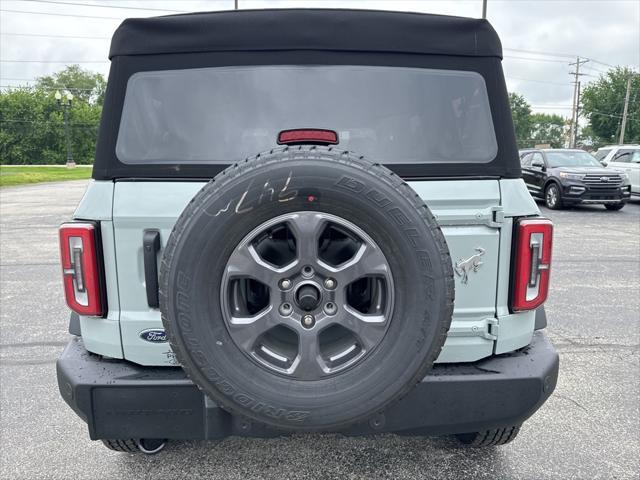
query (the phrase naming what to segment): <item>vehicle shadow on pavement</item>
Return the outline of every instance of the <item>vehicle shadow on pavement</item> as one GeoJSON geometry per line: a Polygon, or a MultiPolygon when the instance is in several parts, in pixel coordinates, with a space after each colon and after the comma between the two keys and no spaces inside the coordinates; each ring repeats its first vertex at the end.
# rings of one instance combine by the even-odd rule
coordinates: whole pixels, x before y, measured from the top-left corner
{"type": "Polygon", "coordinates": [[[467,478],[509,478],[513,473],[509,467],[502,449],[470,449],[462,447],[451,437],[405,437],[389,434],[366,437],[348,437],[331,434],[297,435],[270,439],[252,439],[231,437],[219,442],[171,442],[159,456],[151,457],[132,455],[122,458],[120,466],[128,478],[144,475],[155,478],[176,475],[192,478],[210,478],[241,479],[258,478],[271,479],[306,478],[319,479],[351,478],[384,479],[419,478],[458,479],[462,474],[467,478]]]}

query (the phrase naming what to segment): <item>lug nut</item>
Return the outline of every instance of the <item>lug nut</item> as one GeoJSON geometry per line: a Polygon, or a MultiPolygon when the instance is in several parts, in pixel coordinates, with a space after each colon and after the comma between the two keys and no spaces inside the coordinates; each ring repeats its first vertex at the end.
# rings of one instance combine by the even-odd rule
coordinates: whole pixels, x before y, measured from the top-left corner
{"type": "Polygon", "coordinates": [[[279,309],[280,314],[284,316],[287,316],[291,314],[293,309],[292,308],[291,304],[286,302],[282,304],[281,305],[279,309]]]}
{"type": "Polygon", "coordinates": [[[282,279],[280,282],[280,288],[283,290],[287,290],[291,288],[292,284],[292,282],[288,279],[282,279]]]}
{"type": "Polygon", "coordinates": [[[312,315],[304,315],[302,318],[302,325],[306,328],[310,328],[314,326],[315,322],[314,316],[312,315]]]}
{"type": "Polygon", "coordinates": [[[324,307],[324,311],[329,315],[335,315],[337,311],[337,307],[336,307],[335,303],[329,302],[327,302],[324,307]]]}
{"type": "Polygon", "coordinates": [[[325,289],[326,288],[331,290],[334,289],[336,286],[336,282],[334,279],[330,278],[326,278],[324,282],[325,289]]]}
{"type": "Polygon", "coordinates": [[[302,271],[302,275],[306,278],[310,278],[313,276],[314,272],[313,268],[311,266],[307,265],[303,267],[302,271]]]}

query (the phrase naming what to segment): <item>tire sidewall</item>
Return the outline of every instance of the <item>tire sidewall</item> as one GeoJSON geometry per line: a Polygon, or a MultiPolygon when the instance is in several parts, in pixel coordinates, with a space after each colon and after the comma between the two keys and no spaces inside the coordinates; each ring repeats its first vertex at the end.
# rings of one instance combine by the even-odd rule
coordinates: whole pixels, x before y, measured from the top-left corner
{"type": "Polygon", "coordinates": [[[443,238],[427,208],[401,194],[398,187],[363,169],[307,152],[302,160],[294,158],[258,159],[255,165],[238,166],[232,179],[228,173],[203,188],[179,219],[166,249],[161,268],[161,309],[172,346],[189,375],[207,394],[232,411],[281,428],[313,430],[339,428],[371,416],[409,390],[426,373],[441,350],[451,320],[452,274],[450,260],[443,261],[443,238]],[[343,372],[318,381],[300,381],[270,372],[245,355],[234,343],[225,324],[219,295],[224,268],[232,251],[245,236],[260,224],[282,214],[306,210],[325,212],[348,220],[369,234],[386,256],[395,284],[395,300],[389,328],[380,345],[359,363],[343,372]]]}

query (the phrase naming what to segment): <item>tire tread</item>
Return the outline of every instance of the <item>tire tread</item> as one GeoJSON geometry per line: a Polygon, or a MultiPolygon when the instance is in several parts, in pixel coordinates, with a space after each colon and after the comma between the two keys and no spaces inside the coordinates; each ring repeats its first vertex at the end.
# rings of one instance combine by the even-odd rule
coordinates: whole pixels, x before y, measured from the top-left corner
{"type": "Polygon", "coordinates": [[[125,453],[138,453],[139,449],[137,443],[135,439],[103,439],[102,442],[105,446],[111,450],[118,452],[125,453]]]}
{"type": "Polygon", "coordinates": [[[457,437],[464,445],[475,448],[500,446],[509,443],[515,439],[519,432],[521,427],[519,424],[515,426],[488,430],[471,434],[465,434],[457,435],[457,437]]]}
{"type": "MultiPolygon", "coordinates": [[[[335,157],[336,149],[332,147],[299,145],[279,147],[247,158],[243,161],[232,164],[203,187],[190,201],[174,226],[161,259],[159,286],[159,296],[163,323],[168,335],[169,343],[179,363],[191,379],[199,378],[198,372],[188,366],[183,360],[181,350],[174,342],[175,334],[172,322],[167,319],[165,314],[169,291],[168,275],[163,273],[169,270],[167,259],[172,257],[183,236],[186,225],[197,212],[197,206],[203,199],[236,179],[256,169],[280,162],[283,155],[298,152],[305,154],[316,154],[321,158],[323,154],[332,153],[330,159],[374,175],[402,194],[425,221],[437,243],[440,260],[446,271],[445,281],[446,313],[439,319],[440,323],[434,344],[439,345],[425,360],[424,365],[398,394],[377,411],[382,412],[402,399],[422,380],[440,354],[447,336],[453,312],[455,295],[455,284],[451,256],[443,233],[434,216],[417,193],[401,178],[379,163],[373,163],[360,156],[348,151],[339,151],[339,156],[335,157]]],[[[221,396],[216,399],[224,409],[234,415],[246,417],[232,402],[221,396]]],[[[364,421],[375,414],[371,414],[363,418],[355,418],[348,424],[353,424],[364,421]]],[[[198,382],[194,380],[194,384],[203,391],[198,382]]],[[[335,425],[341,428],[349,425],[335,425]]]]}

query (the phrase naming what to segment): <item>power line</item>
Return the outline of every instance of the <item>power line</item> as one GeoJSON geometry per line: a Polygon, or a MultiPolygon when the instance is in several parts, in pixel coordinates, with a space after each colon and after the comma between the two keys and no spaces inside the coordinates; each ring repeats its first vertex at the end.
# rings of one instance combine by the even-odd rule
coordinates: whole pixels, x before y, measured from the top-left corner
{"type": "MultiPolygon", "coordinates": [[[[608,73],[608,70],[604,70],[599,68],[597,68],[592,64],[591,64],[586,67],[590,72],[596,72],[601,74],[605,74],[608,73]]],[[[588,57],[580,57],[585,59],[588,57]]],[[[594,60],[586,59],[589,60],[592,62],[594,60]]]]}
{"type": "MultiPolygon", "coordinates": [[[[78,6],[87,7],[149,11],[167,12],[174,13],[189,13],[188,11],[146,7],[117,6],[113,5],[88,4],[84,3],[53,0],[20,0],[26,2],[46,4],[78,6]]],[[[47,12],[40,12],[11,9],[0,9],[0,11],[15,13],[72,17],[84,18],[122,20],[122,17],[113,17],[47,12]]],[[[557,57],[573,58],[575,55],[542,51],[511,48],[504,48],[505,51],[509,51],[557,57]]],[[[563,60],[551,59],[524,57],[506,55],[503,57],[520,60],[536,61],[558,63],[565,63],[563,60]]],[[[61,38],[101,38],[103,37],[84,37],[26,34],[13,33],[8,35],[43,36],[47,36],[61,38]]],[[[616,68],[615,66],[592,58],[583,56],[584,58],[596,63],[612,68],[616,68]]]]}
{"type": "Polygon", "coordinates": [[[504,58],[519,60],[536,61],[543,62],[560,63],[564,64],[568,63],[565,60],[553,59],[538,58],[530,57],[525,57],[517,56],[505,55],[504,58]]]}
{"type": "Polygon", "coordinates": [[[186,13],[186,11],[180,10],[176,10],[156,8],[141,7],[121,6],[110,5],[90,4],[74,2],[70,2],[53,0],[20,0],[26,2],[38,3],[47,4],[68,5],[75,6],[92,7],[101,8],[124,9],[135,10],[156,11],[163,12],[186,13]]]}
{"type": "Polygon", "coordinates": [[[503,48],[503,50],[524,53],[543,55],[559,57],[575,58],[575,54],[554,53],[541,51],[531,50],[518,49],[512,48],[503,48]]]}
{"type": "MultiPolygon", "coordinates": [[[[63,120],[58,121],[46,120],[31,120],[9,119],[4,119],[0,118],[0,123],[7,123],[30,124],[51,124],[63,126],[63,120]]],[[[94,123],[83,122],[81,123],[70,122],[71,127],[99,127],[99,120],[94,123]]]]}
{"type": "MultiPolygon", "coordinates": [[[[533,50],[529,50],[508,48],[503,48],[503,50],[523,53],[527,53],[537,55],[543,55],[547,56],[556,57],[575,58],[577,55],[573,54],[557,53],[533,50]]],[[[561,63],[566,63],[560,60],[544,59],[540,58],[522,57],[505,55],[505,58],[515,58],[524,60],[545,61],[551,61],[561,63]]],[[[617,68],[616,66],[597,60],[593,58],[584,56],[579,57],[598,64],[603,65],[610,68],[617,68]]],[[[603,72],[593,68],[601,73],[603,72]]]]}
{"type": "Polygon", "coordinates": [[[9,32],[0,32],[0,35],[7,36],[14,36],[37,37],[53,38],[72,39],[83,39],[108,40],[111,38],[109,37],[79,36],[67,35],[45,34],[23,33],[9,32]]]}
{"type": "MultiPolygon", "coordinates": [[[[505,77],[508,79],[518,80],[523,81],[540,83],[544,83],[567,87],[570,87],[571,85],[558,82],[553,82],[541,80],[520,78],[518,77],[505,77]]],[[[51,89],[55,90],[57,88],[51,87],[38,87],[31,85],[0,85],[0,87],[5,88],[25,88],[32,89],[51,89]]],[[[38,80],[22,78],[14,78],[2,77],[1,80],[34,82],[38,80]]],[[[82,90],[93,91],[93,89],[82,89],[74,88],[74,90],[82,90]]],[[[59,87],[62,88],[69,88],[67,87],[59,87]]]]}
{"type": "MultiPolygon", "coordinates": [[[[606,66],[610,68],[616,68],[616,66],[603,62],[590,58],[587,59],[593,62],[606,66]]],[[[587,58],[586,56],[585,58],[587,58]]]]}
{"type": "Polygon", "coordinates": [[[85,18],[98,19],[115,20],[123,20],[125,17],[118,17],[96,16],[89,15],[71,14],[58,13],[48,12],[40,12],[9,9],[0,8],[0,11],[3,12],[17,13],[38,15],[51,16],[61,16],[66,17],[85,18]]]}
{"type": "Polygon", "coordinates": [[[571,109],[574,107],[570,106],[561,106],[563,105],[555,106],[545,105],[541,106],[531,105],[531,108],[538,109],[571,109]]]}
{"type": "MultiPolygon", "coordinates": [[[[573,106],[541,106],[531,105],[531,108],[540,110],[543,109],[573,109],[573,106]]],[[[608,113],[596,111],[591,111],[586,114],[590,115],[594,115],[605,116],[618,119],[622,118],[622,115],[608,113]]],[[[633,118],[628,116],[627,121],[640,121],[640,119],[633,118]]]]}
{"type": "Polygon", "coordinates": [[[96,88],[81,88],[61,86],[59,87],[48,87],[29,85],[0,85],[0,88],[18,89],[39,90],[55,91],[60,90],[78,91],[82,91],[93,92],[96,88]]]}
{"type": "MultiPolygon", "coordinates": [[[[45,37],[57,38],[80,39],[91,39],[110,40],[111,37],[80,36],[72,35],[41,34],[10,32],[2,32],[0,35],[13,36],[22,36],[45,37]]],[[[573,58],[576,56],[567,54],[546,52],[542,51],[518,49],[504,48],[505,51],[509,51],[539,55],[545,55],[549,56],[573,58]]],[[[506,58],[511,58],[536,61],[546,61],[551,59],[546,59],[530,57],[511,56],[507,55],[506,58]]],[[[110,7],[112,6],[100,5],[95,5],[93,6],[106,7],[110,7]]],[[[565,62],[553,59],[554,62],[563,63],[565,62]]],[[[593,60],[594,62],[606,65],[605,63],[593,60]]],[[[25,1],[37,1],[35,0],[22,0],[25,1]]],[[[112,7],[115,8],[126,8],[124,7],[112,7]]],[[[63,4],[68,2],[59,2],[63,4]]],[[[107,17],[99,17],[103,19],[107,17]]],[[[128,8],[135,8],[133,7],[125,7],[128,8]]]]}
{"type": "Polygon", "coordinates": [[[508,76],[505,78],[509,79],[523,81],[539,83],[551,84],[556,85],[567,87],[570,87],[571,85],[559,82],[555,82],[543,80],[533,79],[529,79],[517,77],[508,76]]]}
{"type": "MultiPolygon", "coordinates": [[[[94,60],[86,61],[88,60],[70,61],[61,61],[39,60],[21,60],[14,59],[10,60],[0,60],[1,62],[12,63],[107,63],[106,60],[97,61],[99,60],[94,60]]],[[[510,56],[506,58],[523,60],[538,61],[560,63],[567,63],[559,60],[543,59],[539,59],[523,57],[516,57],[510,56]]]]}
{"type": "MultiPolygon", "coordinates": [[[[618,119],[622,119],[622,115],[617,115],[600,112],[594,111],[593,112],[589,112],[589,114],[593,114],[597,115],[610,117],[618,119]]],[[[627,118],[627,123],[631,121],[633,122],[638,121],[640,121],[640,118],[636,118],[629,116],[627,118]]]]}
{"type": "Polygon", "coordinates": [[[62,60],[64,61],[52,60],[36,60],[10,59],[8,60],[4,59],[0,59],[0,62],[5,63],[47,63],[60,64],[58,63],[65,64],[76,64],[99,63],[108,63],[108,60],[88,60],[70,61],[62,60]]]}

